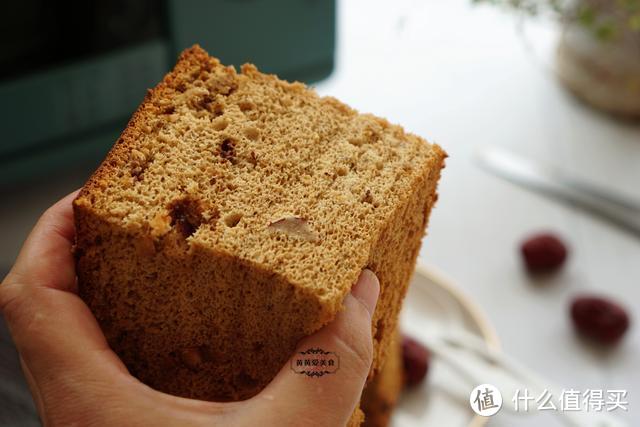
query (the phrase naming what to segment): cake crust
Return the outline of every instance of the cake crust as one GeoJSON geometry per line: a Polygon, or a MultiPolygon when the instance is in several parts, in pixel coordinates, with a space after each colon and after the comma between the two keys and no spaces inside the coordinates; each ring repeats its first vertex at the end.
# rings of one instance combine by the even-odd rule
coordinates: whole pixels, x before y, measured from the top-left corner
{"type": "Polygon", "coordinates": [[[390,344],[385,361],[380,371],[364,389],[360,403],[360,406],[365,416],[363,427],[387,427],[390,422],[393,411],[402,391],[404,380],[404,374],[402,364],[402,357],[401,338],[400,333],[396,331],[390,344]]]}

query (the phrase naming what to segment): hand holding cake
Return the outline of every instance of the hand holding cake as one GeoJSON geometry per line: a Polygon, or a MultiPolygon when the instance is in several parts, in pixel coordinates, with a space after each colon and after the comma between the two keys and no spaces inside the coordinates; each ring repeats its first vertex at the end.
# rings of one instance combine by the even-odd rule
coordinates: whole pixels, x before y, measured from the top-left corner
{"type": "Polygon", "coordinates": [[[340,372],[317,379],[295,374],[287,364],[263,391],[249,400],[225,403],[199,401],[170,395],[151,389],[132,376],[114,352],[110,349],[98,324],[89,309],[76,294],[76,278],[72,249],[74,230],[71,203],[75,193],[64,198],[44,213],[27,240],[13,268],[0,286],[0,305],[21,356],[21,361],[43,424],[48,426],[67,425],[238,425],[295,425],[311,422],[315,425],[341,425],[347,422],[359,400],[372,360],[371,318],[379,292],[379,283],[374,274],[365,269],[344,301],[345,310],[340,312],[333,322],[300,342],[298,349],[321,348],[334,350],[340,357],[340,372]]]}
{"type": "Polygon", "coordinates": [[[361,425],[367,414],[369,425],[386,425],[400,383],[397,378],[397,334],[398,316],[431,211],[437,199],[436,186],[447,155],[441,148],[381,118],[359,113],[334,98],[318,96],[313,89],[261,73],[248,63],[237,72],[196,46],[184,51],[174,68],[145,98],[108,155],[83,188],[49,209],[37,224],[0,291],[0,306],[9,324],[42,419],[46,425],[196,425],[200,423],[228,425],[361,425]],[[388,410],[374,411],[382,397],[388,410]],[[364,414],[360,402],[371,409],[364,414]]]}

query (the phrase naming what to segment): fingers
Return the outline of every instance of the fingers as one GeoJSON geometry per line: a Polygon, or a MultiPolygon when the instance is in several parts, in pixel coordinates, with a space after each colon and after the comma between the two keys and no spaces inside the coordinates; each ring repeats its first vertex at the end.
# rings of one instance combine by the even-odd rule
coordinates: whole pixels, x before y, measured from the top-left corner
{"type": "Polygon", "coordinates": [[[39,220],[25,243],[13,268],[0,286],[0,307],[27,371],[32,389],[43,404],[47,404],[47,390],[69,386],[83,381],[94,382],[103,380],[113,382],[113,378],[126,372],[125,367],[110,349],[95,319],[88,308],[76,294],[70,291],[75,288],[75,269],[71,249],[74,232],[71,202],[76,193],[72,193],[47,210],[39,220]]]}
{"type": "Polygon", "coordinates": [[[67,290],[75,289],[75,272],[73,258],[71,251],[74,235],[72,201],[78,193],[77,191],[68,195],[49,208],[40,218],[24,244],[13,267],[3,282],[3,285],[9,283],[20,283],[31,286],[35,285],[67,290]]]}
{"type": "Polygon", "coordinates": [[[379,292],[379,282],[373,272],[365,269],[344,302],[345,310],[339,313],[333,322],[300,343],[294,357],[294,363],[300,352],[312,348],[319,348],[327,352],[335,352],[339,357],[339,367],[336,372],[318,377],[313,377],[293,372],[290,361],[283,368],[269,386],[253,399],[253,404],[265,407],[265,417],[273,416],[278,418],[282,424],[282,416],[286,413],[291,425],[303,425],[307,422],[317,425],[328,425],[332,426],[345,425],[357,405],[372,362],[371,316],[375,308],[379,292]]]}
{"type": "Polygon", "coordinates": [[[83,301],[75,294],[51,288],[23,285],[15,285],[15,294],[3,308],[3,313],[17,349],[31,373],[36,383],[50,379],[67,371],[82,372],[95,379],[103,375],[107,377],[112,374],[103,371],[113,366],[119,371],[126,371],[120,361],[110,349],[95,319],[83,301]]]}

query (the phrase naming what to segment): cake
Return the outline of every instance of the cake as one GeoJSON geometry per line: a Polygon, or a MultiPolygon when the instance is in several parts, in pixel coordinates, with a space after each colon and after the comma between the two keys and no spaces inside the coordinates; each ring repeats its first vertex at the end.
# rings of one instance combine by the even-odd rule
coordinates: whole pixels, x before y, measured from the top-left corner
{"type": "Polygon", "coordinates": [[[173,70],[148,94],[103,162],[73,202],[77,235],[75,249],[79,294],[94,313],[110,345],[133,375],[153,388],[179,396],[216,401],[244,400],[262,390],[291,356],[298,341],[332,321],[363,268],[374,270],[381,282],[381,293],[372,321],[374,356],[370,379],[380,370],[392,337],[436,193],[436,187],[446,155],[440,147],[370,114],[360,114],[332,97],[321,97],[301,83],[290,83],[259,72],[254,65],[245,64],[239,73],[195,46],[183,52],[173,70]]]}
{"type": "Polygon", "coordinates": [[[403,387],[403,382],[402,351],[399,332],[396,332],[391,342],[384,362],[379,373],[368,383],[363,391],[360,406],[364,414],[364,427],[385,427],[389,425],[392,413],[403,387]]]}

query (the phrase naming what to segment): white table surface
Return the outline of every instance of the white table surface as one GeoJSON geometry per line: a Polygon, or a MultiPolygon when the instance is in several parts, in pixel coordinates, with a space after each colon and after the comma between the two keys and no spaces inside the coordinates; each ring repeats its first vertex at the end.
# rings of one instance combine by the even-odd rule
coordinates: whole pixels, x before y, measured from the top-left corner
{"type": "MultiPolygon", "coordinates": [[[[613,351],[601,353],[575,337],[567,314],[571,296],[581,292],[598,292],[622,301],[638,322],[640,318],[640,239],[628,236],[584,214],[529,193],[484,172],[471,161],[476,148],[491,144],[539,161],[555,164],[585,179],[640,199],[640,124],[619,123],[580,104],[563,90],[551,71],[556,30],[550,25],[536,25],[525,33],[535,49],[531,52],[518,34],[515,16],[488,6],[472,6],[470,0],[424,0],[418,1],[351,0],[340,3],[337,70],[331,78],[317,85],[318,92],[340,98],[357,109],[381,115],[444,147],[450,155],[439,187],[440,199],[430,219],[429,233],[420,255],[421,261],[441,268],[481,306],[499,334],[504,350],[567,389],[628,389],[629,413],[615,412],[631,421],[631,425],[640,425],[640,329],[634,323],[623,343],[613,351]],[[517,248],[520,240],[530,232],[547,228],[561,233],[571,246],[570,260],[561,273],[546,283],[533,283],[523,271],[517,248]]],[[[489,426],[521,426],[559,425],[553,417],[513,416],[501,412],[490,420],[489,426]]]]}
{"type": "MultiPolygon", "coordinates": [[[[487,6],[472,7],[469,0],[350,0],[339,3],[337,67],[332,77],[316,85],[318,92],[335,96],[360,110],[378,114],[442,145],[450,155],[440,186],[440,200],[432,214],[428,238],[420,255],[422,261],[444,270],[484,311],[497,330],[505,350],[568,389],[612,388],[629,390],[629,413],[617,413],[640,425],[640,329],[634,324],[620,347],[608,353],[596,352],[574,336],[566,310],[571,296],[581,291],[600,292],[623,301],[637,322],[640,316],[640,241],[583,214],[524,191],[485,173],[471,162],[475,148],[491,144],[537,160],[557,164],[581,177],[640,199],[640,126],[615,121],[581,105],[564,92],[544,64],[550,61],[553,31],[536,31],[533,38],[543,53],[532,56],[516,32],[514,17],[487,6]],[[563,234],[573,249],[564,271],[545,284],[534,284],[523,272],[517,250],[519,242],[528,232],[549,228],[563,234]]],[[[0,246],[0,267],[6,268],[13,260],[21,243],[41,211],[47,206],[81,184],[94,165],[84,165],[66,174],[57,174],[45,184],[29,185],[6,194],[0,212],[3,242],[0,246]]],[[[540,417],[513,417],[503,412],[490,420],[490,426],[542,426],[540,417]]],[[[559,425],[549,416],[544,416],[545,425],[559,425]]]]}

